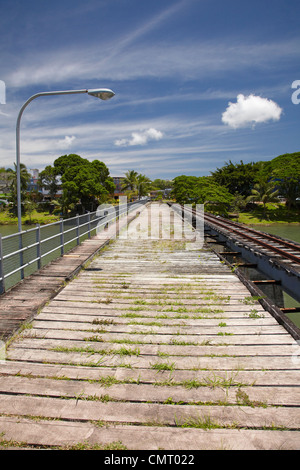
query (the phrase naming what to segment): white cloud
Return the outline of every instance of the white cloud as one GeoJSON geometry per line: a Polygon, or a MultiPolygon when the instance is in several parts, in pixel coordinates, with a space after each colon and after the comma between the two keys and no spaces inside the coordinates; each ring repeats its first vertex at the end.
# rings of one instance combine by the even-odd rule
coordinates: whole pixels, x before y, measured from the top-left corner
{"type": "Polygon", "coordinates": [[[157,141],[163,138],[163,132],[159,131],[154,128],[148,128],[150,129],[140,132],[133,132],[131,135],[131,139],[119,139],[115,141],[115,145],[118,146],[127,146],[144,145],[148,143],[150,141],[157,141]]]}
{"type": "Polygon", "coordinates": [[[76,138],[75,136],[70,136],[66,135],[64,139],[60,140],[59,139],[58,146],[61,148],[65,148],[63,149],[70,148],[72,144],[76,138]]]}
{"type": "Polygon", "coordinates": [[[245,96],[242,94],[237,95],[237,102],[233,103],[229,102],[229,105],[226,110],[222,115],[222,119],[223,123],[228,125],[233,128],[236,128],[252,126],[258,123],[262,123],[271,120],[275,121],[279,120],[282,112],[282,110],[274,101],[254,95],[245,96]]]}

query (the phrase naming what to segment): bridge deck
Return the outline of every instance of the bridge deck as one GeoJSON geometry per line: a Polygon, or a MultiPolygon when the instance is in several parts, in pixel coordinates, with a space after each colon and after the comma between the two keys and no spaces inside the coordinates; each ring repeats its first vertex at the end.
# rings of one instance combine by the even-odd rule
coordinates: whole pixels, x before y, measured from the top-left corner
{"type": "MultiPolygon", "coordinates": [[[[32,322],[31,328],[26,329],[12,341],[0,366],[0,430],[3,447],[37,446],[68,448],[81,444],[86,448],[104,447],[151,450],[238,449],[300,449],[300,347],[281,325],[252,298],[244,285],[207,247],[172,239],[133,239],[135,234],[145,235],[149,221],[147,207],[129,226],[131,230],[127,239],[117,238],[45,306],[32,322]]],[[[163,213],[162,230],[170,212],[169,206],[152,204],[153,214],[163,213]]],[[[170,234],[181,222],[176,213],[170,234]]]]}

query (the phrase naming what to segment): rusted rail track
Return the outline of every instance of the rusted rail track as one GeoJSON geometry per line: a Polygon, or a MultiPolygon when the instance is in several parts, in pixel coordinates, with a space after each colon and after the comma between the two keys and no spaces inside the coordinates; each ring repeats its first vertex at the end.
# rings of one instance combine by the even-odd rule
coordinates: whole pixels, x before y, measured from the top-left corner
{"type": "MultiPolygon", "coordinates": [[[[287,261],[288,260],[300,265],[300,244],[292,241],[288,240],[247,227],[239,223],[231,221],[227,219],[215,216],[205,213],[204,217],[205,223],[214,225],[250,242],[255,244],[259,247],[262,247],[281,256],[283,261],[287,261]],[[292,252],[287,250],[292,250],[292,252]]],[[[197,215],[197,213],[194,209],[194,214],[197,215]]]]}

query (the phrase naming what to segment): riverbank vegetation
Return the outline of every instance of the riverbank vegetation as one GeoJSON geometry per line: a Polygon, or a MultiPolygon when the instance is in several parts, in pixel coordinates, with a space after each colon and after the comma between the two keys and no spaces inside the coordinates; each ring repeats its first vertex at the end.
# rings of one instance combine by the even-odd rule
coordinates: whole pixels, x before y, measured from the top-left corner
{"type": "MultiPolygon", "coordinates": [[[[58,221],[61,217],[59,215],[49,214],[49,211],[37,212],[39,211],[35,210],[30,214],[24,214],[22,217],[22,226],[24,226],[24,230],[26,230],[25,225],[31,225],[38,224],[43,225],[58,221]]],[[[17,225],[18,221],[18,218],[10,213],[9,210],[2,210],[0,213],[0,225],[17,225]]]]}
{"type": "Polygon", "coordinates": [[[241,222],[249,224],[266,223],[300,223],[300,152],[296,153],[281,155],[269,161],[244,164],[242,161],[234,164],[230,161],[222,167],[215,170],[210,176],[202,177],[187,176],[183,175],[176,177],[173,181],[173,196],[179,204],[204,204],[205,211],[228,217],[235,218],[241,222]]]}
{"type": "Polygon", "coordinates": [[[274,223],[279,224],[300,224],[300,209],[295,208],[293,209],[287,210],[284,203],[275,204],[273,203],[269,203],[266,205],[265,214],[261,205],[257,205],[252,211],[245,211],[238,213],[235,219],[240,223],[249,224],[259,224],[266,225],[274,223]]]}
{"type": "MultiPolygon", "coordinates": [[[[156,191],[156,197],[162,199],[164,191],[168,188],[168,193],[173,200],[180,204],[204,204],[205,211],[233,218],[247,224],[270,223],[300,223],[300,152],[281,155],[271,160],[244,164],[242,160],[238,163],[227,162],[221,167],[212,172],[210,176],[190,176],[182,175],[175,177],[172,181],[160,179],[150,180],[147,176],[132,170],[126,172],[121,185],[121,191],[129,200],[138,199],[147,195],[152,191],[156,191]]],[[[89,211],[95,211],[100,203],[116,203],[114,196],[115,184],[105,164],[98,160],[90,161],[75,154],[58,157],[52,165],[48,165],[39,175],[38,186],[47,191],[49,200],[46,204],[40,191],[28,191],[30,176],[25,166],[21,163],[21,192],[23,223],[31,224],[38,223],[42,224],[89,211]]],[[[0,169],[0,181],[6,183],[7,194],[3,194],[3,198],[8,200],[8,205],[0,204],[0,224],[16,224],[17,218],[16,165],[13,169],[0,169]]]]}
{"type": "MultiPolygon", "coordinates": [[[[43,201],[43,196],[38,189],[29,189],[31,177],[24,164],[20,165],[22,221],[29,224],[38,223],[42,224],[52,222],[62,217],[66,217],[89,211],[95,211],[100,203],[105,202],[114,191],[115,187],[113,180],[109,175],[109,171],[105,164],[98,160],[90,161],[75,154],[61,156],[55,160],[53,166],[49,165],[39,174],[38,187],[47,190],[47,202],[43,201]]],[[[13,169],[1,169],[0,179],[5,183],[7,191],[0,207],[0,224],[15,224],[17,220],[17,179],[16,164],[13,169]]]]}
{"type": "MultiPolygon", "coordinates": [[[[59,156],[52,165],[48,165],[39,174],[39,178],[37,183],[38,189],[29,189],[31,177],[25,165],[21,164],[20,170],[21,182],[22,224],[46,224],[64,218],[70,217],[90,211],[96,211],[98,206],[104,203],[117,204],[114,193],[116,187],[108,169],[104,163],[98,160],[90,161],[76,154],[59,156]],[[46,190],[46,201],[40,189],[46,190]]],[[[0,225],[10,225],[17,224],[17,185],[16,164],[13,169],[0,168],[0,184],[5,189],[0,198],[0,225]]],[[[129,201],[148,195],[150,190],[155,190],[159,192],[172,187],[172,182],[168,180],[157,179],[152,182],[147,176],[131,170],[126,172],[122,182],[121,193],[125,195],[129,201]]]]}

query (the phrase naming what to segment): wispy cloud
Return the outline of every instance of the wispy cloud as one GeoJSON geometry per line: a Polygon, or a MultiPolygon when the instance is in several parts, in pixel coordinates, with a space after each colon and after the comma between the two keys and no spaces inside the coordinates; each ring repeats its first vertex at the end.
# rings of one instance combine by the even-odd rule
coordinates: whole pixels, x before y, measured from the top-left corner
{"type": "Polygon", "coordinates": [[[202,77],[213,76],[232,71],[240,73],[250,67],[265,70],[269,67],[275,67],[281,60],[294,59],[299,59],[300,53],[297,41],[285,41],[280,43],[256,44],[241,43],[237,45],[215,42],[202,42],[192,43],[188,41],[166,43],[150,42],[141,44],[133,43],[124,52],[121,47],[115,49],[111,44],[103,45],[104,49],[114,49],[114,54],[107,53],[102,59],[98,52],[98,45],[93,43],[87,44],[81,47],[77,45],[73,48],[54,50],[37,54],[33,59],[31,55],[24,55],[18,65],[6,75],[6,82],[13,86],[23,87],[30,85],[55,84],[83,80],[110,80],[131,80],[145,77],[152,78],[171,78],[198,79],[202,77]]]}
{"type": "Polygon", "coordinates": [[[191,3],[192,0],[180,0],[171,6],[164,9],[160,12],[154,15],[140,26],[140,25],[135,29],[131,30],[123,35],[121,39],[115,42],[115,45],[110,52],[111,57],[114,57],[119,54],[130,46],[136,44],[145,36],[151,32],[160,28],[162,24],[170,21],[174,15],[179,13],[183,8],[187,8],[187,3],[191,3]]]}
{"type": "Polygon", "coordinates": [[[33,56],[29,48],[29,53],[16,58],[14,70],[6,75],[6,80],[13,86],[22,87],[34,84],[53,84],[76,79],[112,79],[121,80],[126,77],[131,78],[138,75],[143,76],[143,74],[135,72],[129,73],[131,67],[135,64],[134,69],[139,68],[138,61],[143,57],[143,49],[147,52],[147,48],[154,46],[152,35],[151,40],[141,45],[141,40],[155,30],[161,28],[165,22],[170,22],[173,16],[179,13],[182,9],[187,7],[187,2],[192,4],[193,0],[181,0],[154,14],[151,18],[137,24],[135,28],[132,23],[126,28],[126,22],[122,31],[106,38],[102,43],[99,54],[99,43],[93,40],[77,43],[76,36],[73,42],[73,47],[69,46],[65,48],[60,44],[58,49],[53,41],[53,47],[39,52],[35,51],[33,56]],[[132,62],[137,53],[138,62],[132,62]]]}
{"type": "Polygon", "coordinates": [[[5,117],[11,116],[9,114],[5,113],[0,110],[0,115],[7,116],[5,117]]]}

